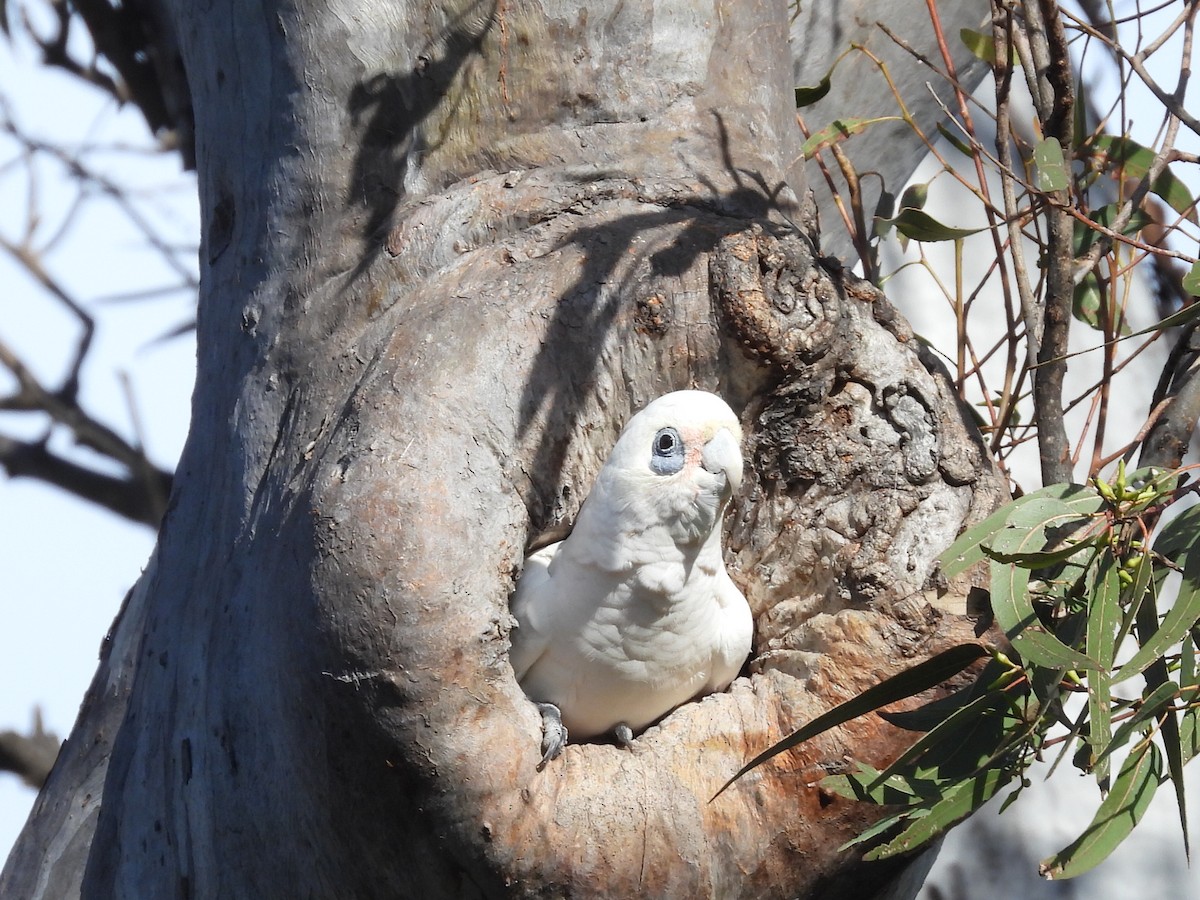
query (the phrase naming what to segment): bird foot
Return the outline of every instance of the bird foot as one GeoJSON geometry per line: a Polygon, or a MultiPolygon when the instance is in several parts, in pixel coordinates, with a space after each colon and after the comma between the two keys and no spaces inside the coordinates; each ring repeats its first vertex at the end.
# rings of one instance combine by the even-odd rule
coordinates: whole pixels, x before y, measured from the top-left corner
{"type": "Polygon", "coordinates": [[[539,702],[535,704],[541,714],[543,722],[543,735],[541,747],[543,754],[542,759],[536,767],[537,772],[541,772],[548,763],[559,756],[568,739],[568,730],[562,722],[561,713],[558,707],[551,703],[539,702]]]}
{"type": "Polygon", "coordinates": [[[627,723],[621,722],[614,727],[614,733],[617,743],[622,747],[626,749],[631,749],[633,741],[633,731],[627,723]]]}

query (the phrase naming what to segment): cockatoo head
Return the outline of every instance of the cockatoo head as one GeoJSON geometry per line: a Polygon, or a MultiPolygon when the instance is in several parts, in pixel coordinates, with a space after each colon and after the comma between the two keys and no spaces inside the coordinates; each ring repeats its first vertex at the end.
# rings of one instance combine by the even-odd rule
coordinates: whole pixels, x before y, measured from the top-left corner
{"type": "Polygon", "coordinates": [[[704,391],[682,390],[657,398],[628,421],[598,478],[597,487],[620,522],[618,527],[628,535],[663,530],[677,546],[704,543],[719,526],[721,515],[732,493],[740,486],[743,470],[740,424],[730,407],[718,396],[704,391]]]}

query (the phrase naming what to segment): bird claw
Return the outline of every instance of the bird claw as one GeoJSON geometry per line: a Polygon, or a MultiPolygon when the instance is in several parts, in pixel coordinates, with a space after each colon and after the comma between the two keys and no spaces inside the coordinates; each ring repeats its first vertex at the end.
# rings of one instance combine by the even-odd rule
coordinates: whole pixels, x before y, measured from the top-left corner
{"type": "Polygon", "coordinates": [[[621,722],[614,727],[615,739],[620,746],[626,749],[631,749],[633,741],[633,733],[631,728],[627,723],[621,722]]]}
{"type": "Polygon", "coordinates": [[[568,730],[562,722],[561,713],[558,707],[551,703],[539,702],[535,704],[541,714],[543,722],[543,735],[541,747],[543,754],[542,759],[536,767],[536,771],[541,772],[548,763],[559,756],[568,739],[568,730]]]}

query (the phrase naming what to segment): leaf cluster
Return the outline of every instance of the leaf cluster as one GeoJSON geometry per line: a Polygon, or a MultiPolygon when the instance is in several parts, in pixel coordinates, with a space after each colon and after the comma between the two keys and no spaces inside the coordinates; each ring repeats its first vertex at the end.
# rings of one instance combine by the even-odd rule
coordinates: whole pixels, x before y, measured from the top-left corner
{"type": "Polygon", "coordinates": [[[1016,499],[965,533],[940,557],[943,575],[953,579],[975,566],[986,567],[994,640],[958,646],[901,673],[823,715],[750,762],[736,778],[775,755],[856,716],[876,711],[894,725],[921,735],[884,771],[859,763],[854,771],[825,779],[824,787],[852,799],[893,807],[891,813],[846,846],[868,845],[867,859],[914,851],[1006,789],[1008,806],[1028,783],[1024,772],[1036,758],[1066,759],[1094,778],[1104,797],[1092,821],[1078,838],[1041,863],[1043,875],[1066,879],[1087,871],[1107,857],[1140,820],[1159,785],[1172,783],[1186,840],[1187,831],[1183,768],[1199,749],[1200,685],[1197,681],[1197,642],[1200,638],[1200,506],[1178,502],[1194,493],[1182,472],[1148,468],[1127,474],[1121,465],[1112,483],[1097,478],[1087,485],[1057,484],[1016,499]],[[882,707],[926,691],[986,658],[970,685],[905,713],[881,712],[882,707]]]}

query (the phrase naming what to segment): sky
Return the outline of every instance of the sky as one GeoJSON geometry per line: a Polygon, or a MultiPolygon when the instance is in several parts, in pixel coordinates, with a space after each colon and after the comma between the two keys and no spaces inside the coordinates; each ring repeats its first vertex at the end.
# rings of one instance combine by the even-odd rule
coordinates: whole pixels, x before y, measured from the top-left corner
{"type": "MultiPolygon", "coordinates": [[[[163,338],[194,317],[194,292],[184,290],[148,299],[118,301],[114,296],[179,284],[181,274],[148,249],[146,239],[100,190],[84,189],[58,164],[39,165],[32,184],[11,134],[0,134],[0,236],[17,243],[26,235],[30,209],[36,209],[35,246],[52,245],[44,257],[48,268],[97,320],[94,344],[82,374],[83,407],[128,439],[136,436],[134,409],[149,456],[160,466],[173,469],[187,430],[195,352],[192,334],[163,338]],[[68,217],[73,223],[60,240],[53,238],[68,217]]],[[[41,709],[47,729],[67,737],[97,663],[97,652],[123,598],[149,557],[154,532],[29,478],[9,479],[0,474],[0,730],[30,731],[35,706],[41,709]]],[[[177,155],[159,153],[137,109],[123,108],[71,77],[36,66],[37,54],[27,41],[0,39],[0,79],[9,117],[29,136],[79,150],[82,139],[98,148],[81,158],[110,181],[137,187],[134,202],[159,236],[180,248],[173,258],[194,278],[198,221],[194,176],[182,173],[177,155]]],[[[4,250],[0,250],[0,339],[23,358],[46,387],[60,387],[80,332],[77,321],[35,284],[4,250]]],[[[0,859],[6,857],[33,803],[34,792],[10,774],[0,774],[0,859]]],[[[45,436],[45,420],[30,422],[27,415],[0,413],[0,433],[31,440],[45,436]]],[[[50,446],[83,461],[95,458],[56,434],[50,446]]],[[[14,387],[8,372],[0,372],[0,396],[14,387]]]]}

